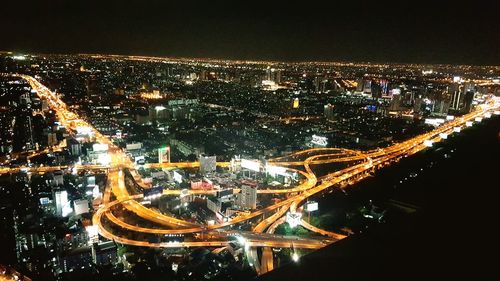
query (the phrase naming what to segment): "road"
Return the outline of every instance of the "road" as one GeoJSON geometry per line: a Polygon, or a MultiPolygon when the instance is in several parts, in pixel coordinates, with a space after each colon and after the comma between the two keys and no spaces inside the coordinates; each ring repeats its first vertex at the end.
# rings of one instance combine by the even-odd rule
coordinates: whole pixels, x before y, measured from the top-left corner
{"type": "MultiPolygon", "coordinates": [[[[76,114],[68,110],[65,104],[52,92],[32,77],[25,75],[19,75],[28,82],[41,98],[47,99],[50,107],[54,110],[61,124],[74,133],[78,127],[84,126],[91,129],[96,141],[108,145],[111,160],[108,168],[108,181],[102,205],[93,215],[93,224],[97,226],[100,235],[108,239],[124,244],[149,247],[222,247],[235,239],[230,239],[231,235],[239,235],[245,237],[245,246],[251,249],[248,253],[257,264],[258,258],[253,247],[264,247],[259,272],[265,272],[273,268],[271,247],[284,247],[317,249],[344,237],[315,227],[303,221],[302,224],[305,228],[330,238],[320,239],[306,239],[294,237],[285,237],[271,234],[279,223],[283,223],[287,211],[295,212],[307,198],[330,188],[345,188],[344,183],[354,183],[366,177],[369,172],[383,167],[426,148],[429,142],[440,142],[443,134],[452,134],[455,128],[464,126],[468,121],[472,121],[477,117],[483,117],[486,113],[499,107],[496,100],[478,106],[475,111],[445,123],[431,131],[385,148],[366,151],[357,151],[334,148],[314,148],[296,152],[290,155],[268,160],[272,165],[284,167],[301,175],[301,183],[295,187],[280,189],[259,189],[258,194],[268,194],[289,193],[288,198],[247,214],[243,214],[223,223],[212,225],[201,225],[190,222],[149,209],[140,203],[141,195],[129,194],[125,182],[124,169],[131,171],[134,180],[144,188],[148,188],[135,170],[133,163],[121,149],[76,114]],[[226,235],[226,239],[189,241],[174,243],[155,242],[136,240],[113,233],[113,228],[109,228],[108,222],[130,232],[161,235],[168,234],[185,234],[204,233],[215,231],[226,235]],[[142,218],[163,226],[162,229],[131,225],[114,215],[112,207],[120,205],[142,218]],[[350,163],[350,166],[331,173],[318,179],[310,165],[322,165],[336,162],[350,163]],[[251,234],[231,230],[229,227],[265,214],[272,214],[257,225],[251,234]],[[304,171],[290,168],[290,166],[302,166],[304,171]],[[111,193],[115,196],[116,200],[111,200],[111,193]],[[102,223],[105,216],[107,223],[102,223]]],[[[190,168],[199,167],[198,161],[188,163],[177,163],[147,164],[146,168],[190,168]]],[[[26,170],[43,172],[64,167],[50,167],[1,168],[0,173],[26,170]]],[[[179,195],[179,190],[165,190],[163,195],[179,195]]],[[[191,194],[199,195],[212,193],[215,191],[199,191],[191,190],[191,194]]],[[[104,167],[75,166],[75,168],[91,169],[104,167]]],[[[228,167],[228,162],[220,162],[219,167],[228,167]]]]}

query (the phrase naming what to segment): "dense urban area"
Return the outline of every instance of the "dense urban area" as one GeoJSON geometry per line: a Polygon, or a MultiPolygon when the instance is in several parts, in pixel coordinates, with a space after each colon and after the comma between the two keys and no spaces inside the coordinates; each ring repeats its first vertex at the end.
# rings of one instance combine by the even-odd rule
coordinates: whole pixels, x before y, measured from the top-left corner
{"type": "MultiPolygon", "coordinates": [[[[289,264],[299,263],[304,256],[375,226],[387,223],[399,214],[416,212],[420,207],[401,201],[350,195],[350,189],[364,179],[376,177],[383,170],[398,165],[400,160],[427,153],[439,153],[439,159],[454,158],[454,149],[444,145],[489,122],[497,122],[500,114],[500,67],[490,66],[355,63],[345,62],[308,62],[240,61],[89,54],[75,55],[24,54],[5,52],[0,54],[0,235],[3,241],[0,265],[0,280],[249,280],[289,264]]],[[[437,164],[435,158],[395,175],[392,188],[413,180],[437,164]]]]}

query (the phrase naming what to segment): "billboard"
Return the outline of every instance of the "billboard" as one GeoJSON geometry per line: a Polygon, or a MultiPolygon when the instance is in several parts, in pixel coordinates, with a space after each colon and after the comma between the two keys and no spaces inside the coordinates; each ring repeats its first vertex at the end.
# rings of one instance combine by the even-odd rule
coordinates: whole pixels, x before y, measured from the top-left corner
{"type": "Polygon", "coordinates": [[[315,211],[319,209],[318,207],[318,203],[313,201],[311,201],[307,203],[306,207],[306,211],[310,212],[315,211]]]}
{"type": "Polygon", "coordinates": [[[326,146],[328,143],[327,138],[325,137],[320,136],[316,135],[313,135],[312,138],[311,142],[316,145],[322,146],[326,146]]]}
{"type": "Polygon", "coordinates": [[[161,163],[169,163],[170,161],[170,148],[171,147],[167,146],[158,149],[158,162],[161,163]]]}
{"type": "Polygon", "coordinates": [[[260,162],[256,160],[253,160],[241,159],[241,167],[244,168],[254,171],[259,172],[260,170],[260,162]]]}
{"type": "Polygon", "coordinates": [[[139,143],[132,143],[126,144],[126,150],[137,150],[142,148],[142,143],[138,142],[139,143]]]}
{"type": "Polygon", "coordinates": [[[439,125],[444,123],[445,121],[444,119],[438,118],[428,118],[426,119],[425,120],[425,124],[429,124],[435,126],[439,126],[439,125]]]}
{"type": "Polygon", "coordinates": [[[50,199],[47,197],[41,197],[39,200],[41,205],[46,205],[50,203],[50,199]]]}
{"type": "Polygon", "coordinates": [[[182,175],[176,171],[173,172],[173,177],[174,181],[176,181],[178,183],[182,183],[182,175]]]}
{"type": "Polygon", "coordinates": [[[400,95],[401,93],[401,89],[397,88],[395,88],[391,90],[392,95],[400,95]]]}

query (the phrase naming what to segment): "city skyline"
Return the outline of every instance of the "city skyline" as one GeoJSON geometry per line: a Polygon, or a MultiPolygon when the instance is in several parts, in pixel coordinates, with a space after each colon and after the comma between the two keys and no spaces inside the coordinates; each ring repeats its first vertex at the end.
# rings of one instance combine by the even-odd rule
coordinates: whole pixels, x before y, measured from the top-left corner
{"type": "Polygon", "coordinates": [[[0,66],[0,281],[192,281],[365,280],[490,279],[497,271],[494,248],[497,207],[498,157],[500,150],[500,73],[498,3],[493,1],[366,1],[247,1],[32,0],[1,3],[0,66]]]}
{"type": "Polygon", "coordinates": [[[95,53],[227,59],[289,61],[357,61],[415,63],[439,63],[485,65],[499,65],[498,38],[495,33],[499,28],[493,12],[498,4],[490,1],[471,1],[458,5],[452,1],[391,4],[387,2],[355,1],[351,3],[338,3],[332,6],[325,2],[315,2],[299,5],[286,5],[282,2],[256,2],[242,7],[226,1],[219,1],[207,3],[163,3],[155,0],[146,5],[133,2],[108,2],[51,1],[50,5],[45,5],[43,1],[34,1],[23,10],[26,16],[22,17],[17,16],[18,7],[13,3],[3,4],[6,10],[13,11],[0,19],[2,26],[6,27],[0,50],[33,53],[95,53]]]}

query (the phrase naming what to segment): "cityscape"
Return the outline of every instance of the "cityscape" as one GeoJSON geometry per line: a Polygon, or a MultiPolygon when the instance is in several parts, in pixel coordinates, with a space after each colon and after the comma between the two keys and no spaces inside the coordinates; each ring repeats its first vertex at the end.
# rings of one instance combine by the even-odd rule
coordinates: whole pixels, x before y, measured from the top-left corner
{"type": "MultiPolygon", "coordinates": [[[[394,268],[407,261],[407,272],[429,267],[395,253],[415,251],[429,242],[412,240],[405,235],[441,237],[441,230],[449,230],[454,234],[442,234],[446,250],[428,253],[432,261],[443,259],[442,252],[452,255],[456,245],[456,258],[468,263],[474,256],[458,254],[467,239],[488,240],[489,226],[474,220],[487,212],[470,213],[474,204],[496,207],[493,195],[482,193],[497,185],[498,152],[500,136],[500,66],[492,64],[375,62],[355,60],[286,60],[261,58],[243,59],[190,56],[98,51],[20,51],[14,48],[0,53],[0,280],[62,280],[299,280],[317,272],[310,280],[344,279],[357,270],[377,280],[376,268],[394,268]],[[455,192],[477,203],[468,202],[448,194],[455,192]],[[492,199],[477,200],[477,192],[492,199]],[[461,229],[450,230],[456,219],[461,229]]],[[[475,270],[474,278],[482,279],[488,270],[475,270]]],[[[401,275],[396,280],[412,279],[401,275]]]]}

